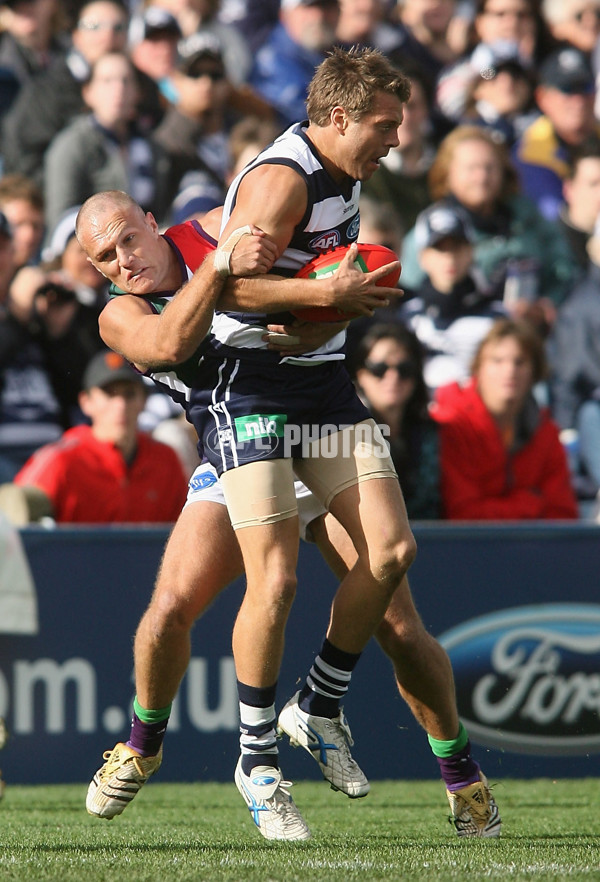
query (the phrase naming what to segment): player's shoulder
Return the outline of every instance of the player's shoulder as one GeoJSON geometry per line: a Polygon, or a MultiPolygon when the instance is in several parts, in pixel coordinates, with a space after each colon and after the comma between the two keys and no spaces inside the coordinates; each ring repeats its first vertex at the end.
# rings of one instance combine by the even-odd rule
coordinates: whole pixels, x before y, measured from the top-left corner
{"type": "Polygon", "coordinates": [[[216,240],[207,232],[199,221],[194,218],[168,228],[163,235],[166,240],[174,244],[178,247],[185,246],[191,246],[199,250],[208,251],[216,247],[216,240]]]}
{"type": "Polygon", "coordinates": [[[117,292],[111,291],[109,298],[99,315],[99,322],[101,324],[123,315],[132,316],[151,313],[156,311],[152,305],[151,298],[140,295],[136,295],[121,291],[117,292]]]}
{"type": "Polygon", "coordinates": [[[275,174],[275,169],[284,175],[299,174],[307,175],[321,167],[319,159],[310,140],[307,136],[304,125],[300,123],[292,126],[286,130],[274,141],[269,145],[240,173],[240,178],[250,173],[254,174],[261,170],[263,174],[267,173],[275,174]]]}

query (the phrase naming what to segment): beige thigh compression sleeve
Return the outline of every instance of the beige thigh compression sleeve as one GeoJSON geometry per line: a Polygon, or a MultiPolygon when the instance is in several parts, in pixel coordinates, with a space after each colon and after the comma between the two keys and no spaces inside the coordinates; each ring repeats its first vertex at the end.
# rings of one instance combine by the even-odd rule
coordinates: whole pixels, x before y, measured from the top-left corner
{"type": "Polygon", "coordinates": [[[309,457],[294,461],[294,470],[297,475],[327,508],[334,497],[343,490],[360,482],[376,478],[398,478],[389,453],[389,447],[378,426],[373,419],[368,419],[325,438],[313,441],[310,446],[309,457]]]}
{"type": "Polygon", "coordinates": [[[291,459],[275,459],[252,462],[237,468],[224,472],[220,479],[233,528],[238,529],[245,527],[274,523],[297,515],[298,510],[294,486],[294,478],[291,459]]]}

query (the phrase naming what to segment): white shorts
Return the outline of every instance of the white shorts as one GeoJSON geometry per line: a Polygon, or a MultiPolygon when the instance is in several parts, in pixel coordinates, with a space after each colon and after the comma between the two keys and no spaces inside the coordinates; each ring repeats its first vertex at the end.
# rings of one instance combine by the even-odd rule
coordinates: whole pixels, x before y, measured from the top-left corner
{"type": "MultiPolygon", "coordinates": [[[[224,494],[215,468],[209,463],[204,463],[197,467],[189,481],[187,497],[184,507],[196,502],[212,502],[226,506],[224,494]]],[[[311,522],[325,513],[325,508],[301,481],[295,480],[294,486],[298,507],[298,512],[300,524],[300,537],[305,541],[310,542],[314,541],[310,534],[309,526],[311,522]]]]}

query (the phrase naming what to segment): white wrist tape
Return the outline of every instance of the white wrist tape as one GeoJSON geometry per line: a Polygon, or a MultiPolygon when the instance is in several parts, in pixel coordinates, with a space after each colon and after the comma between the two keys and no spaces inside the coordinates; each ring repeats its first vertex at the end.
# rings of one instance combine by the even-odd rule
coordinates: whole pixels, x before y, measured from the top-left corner
{"type": "Polygon", "coordinates": [[[241,238],[246,235],[252,235],[251,227],[246,225],[233,231],[229,236],[225,243],[216,250],[214,257],[214,268],[221,276],[225,278],[231,275],[231,268],[230,263],[233,250],[241,238]]]}

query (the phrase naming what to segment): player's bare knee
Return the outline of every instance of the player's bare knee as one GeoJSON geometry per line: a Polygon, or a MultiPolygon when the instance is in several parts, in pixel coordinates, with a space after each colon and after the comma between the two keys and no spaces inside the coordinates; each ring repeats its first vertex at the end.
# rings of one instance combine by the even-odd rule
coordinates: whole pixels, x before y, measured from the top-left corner
{"type": "Polygon", "coordinates": [[[399,544],[398,549],[398,553],[400,560],[401,567],[403,568],[403,576],[405,575],[415,559],[417,552],[417,544],[414,536],[409,529],[399,544]]]}
{"type": "Polygon", "coordinates": [[[153,631],[159,635],[167,632],[180,631],[184,632],[191,630],[196,618],[196,612],[181,594],[175,590],[163,589],[154,596],[146,614],[153,631]]]}
{"type": "Polygon", "coordinates": [[[274,622],[281,620],[286,620],[294,600],[296,592],[297,582],[295,573],[272,573],[261,578],[260,590],[252,592],[254,601],[260,605],[266,620],[274,622]]]}
{"type": "Polygon", "coordinates": [[[394,542],[384,543],[378,551],[371,555],[372,571],[377,581],[390,588],[391,594],[397,588],[415,559],[417,550],[416,542],[412,532],[408,531],[400,538],[394,542]]]}

